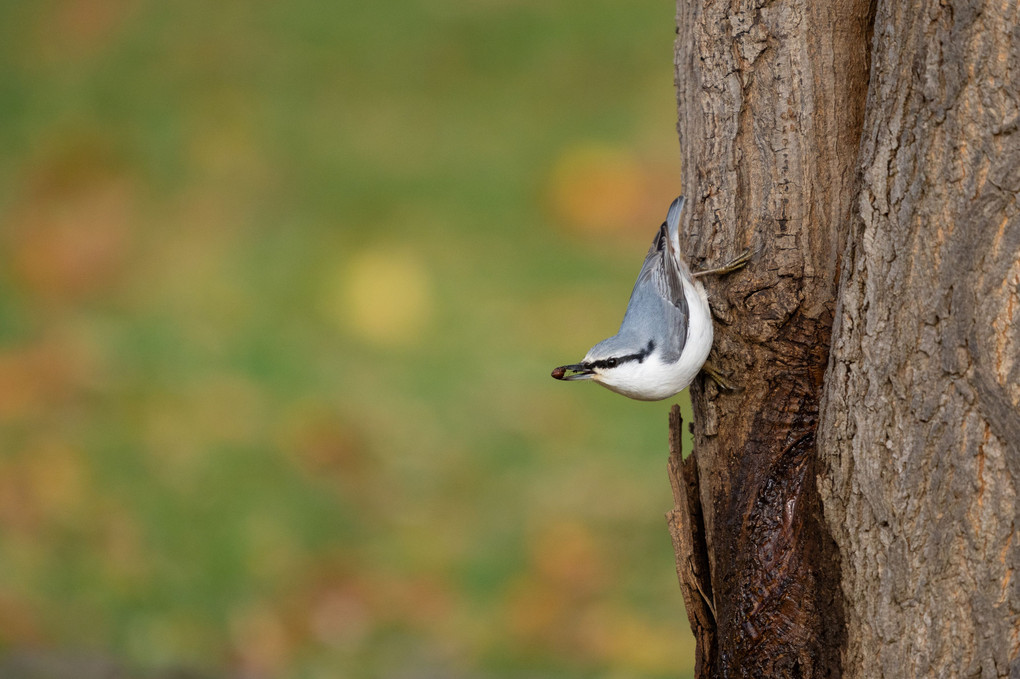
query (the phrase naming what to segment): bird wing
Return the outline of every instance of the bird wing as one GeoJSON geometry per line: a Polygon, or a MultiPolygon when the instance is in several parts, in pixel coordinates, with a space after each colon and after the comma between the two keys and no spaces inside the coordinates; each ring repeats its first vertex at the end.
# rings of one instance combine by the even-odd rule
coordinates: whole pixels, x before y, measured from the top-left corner
{"type": "Polygon", "coordinates": [[[683,280],[677,261],[677,254],[674,250],[667,228],[667,224],[663,222],[646,257],[638,278],[638,285],[644,280],[652,284],[658,293],[675,307],[683,309],[685,314],[687,309],[683,280]]]}
{"type": "Polygon", "coordinates": [[[661,347],[664,360],[673,361],[678,359],[686,342],[689,312],[685,292],[684,278],[678,263],[678,254],[674,251],[667,224],[663,222],[648,252],[637,280],[621,328],[621,333],[629,330],[664,339],[665,345],[661,347]]]}

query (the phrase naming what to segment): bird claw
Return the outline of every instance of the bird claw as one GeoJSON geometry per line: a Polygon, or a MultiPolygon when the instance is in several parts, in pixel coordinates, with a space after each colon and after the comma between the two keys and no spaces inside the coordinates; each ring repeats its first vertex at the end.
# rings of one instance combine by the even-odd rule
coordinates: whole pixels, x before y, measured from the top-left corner
{"type": "Polygon", "coordinates": [[[742,268],[748,264],[754,253],[752,248],[748,248],[742,254],[720,267],[701,271],[693,273],[692,276],[695,278],[711,274],[721,275],[733,272],[742,268]]]}
{"type": "Polygon", "coordinates": [[[728,381],[730,374],[722,371],[707,362],[701,369],[708,377],[712,379],[721,391],[730,392],[735,392],[740,390],[739,386],[735,385],[728,381]]]}

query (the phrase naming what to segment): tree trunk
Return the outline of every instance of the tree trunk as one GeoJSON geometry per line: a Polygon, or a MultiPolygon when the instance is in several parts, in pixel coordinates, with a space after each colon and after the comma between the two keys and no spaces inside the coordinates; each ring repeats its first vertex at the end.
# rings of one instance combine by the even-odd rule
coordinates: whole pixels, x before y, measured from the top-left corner
{"type": "Polygon", "coordinates": [[[876,18],[874,61],[861,147],[862,186],[856,203],[853,231],[845,253],[831,360],[827,375],[819,448],[828,470],[821,487],[826,519],[842,553],[848,639],[843,671],[847,677],[1020,677],[1020,509],[1017,492],[1020,476],[1020,212],[1016,197],[1020,189],[1020,35],[1017,2],[940,2],[882,3],[876,18]]]}
{"type": "Polygon", "coordinates": [[[680,138],[689,208],[684,221],[685,249],[696,267],[723,262],[753,243],[758,252],[748,269],[707,284],[717,322],[713,359],[743,390],[724,394],[705,381],[692,385],[695,453],[681,462],[678,411],[671,418],[671,476],[677,505],[670,516],[680,580],[698,645],[697,677],[1020,677],[1020,504],[1020,331],[1015,323],[1020,303],[1020,19],[1016,2],[933,0],[814,2],[807,0],[679,0],[676,60],[680,138]]]}
{"type": "Polygon", "coordinates": [[[703,610],[687,607],[700,640],[698,677],[838,677],[839,654],[844,638],[837,552],[823,520],[815,479],[818,472],[815,436],[837,284],[837,255],[848,229],[856,153],[863,119],[868,66],[869,1],[853,0],[841,3],[680,0],[676,57],[680,139],[689,209],[684,226],[685,248],[695,267],[723,262],[752,244],[758,250],[749,268],[723,279],[706,281],[716,319],[715,361],[743,390],[720,394],[713,385],[699,382],[692,386],[695,452],[683,467],[674,463],[674,488],[680,490],[671,522],[686,599],[705,600],[703,610]],[[689,540],[684,534],[684,515],[697,517],[704,527],[689,540]],[[701,561],[709,571],[693,577],[690,570],[701,561]]]}

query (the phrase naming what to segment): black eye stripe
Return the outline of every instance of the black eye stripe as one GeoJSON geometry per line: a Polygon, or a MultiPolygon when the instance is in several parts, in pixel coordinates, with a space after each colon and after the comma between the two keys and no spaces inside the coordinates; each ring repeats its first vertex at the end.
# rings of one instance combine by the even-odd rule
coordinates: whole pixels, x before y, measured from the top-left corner
{"type": "Polygon", "coordinates": [[[650,340],[645,348],[639,352],[619,357],[613,357],[590,362],[585,364],[585,367],[594,369],[601,368],[614,368],[626,362],[635,360],[642,364],[645,358],[652,353],[655,347],[654,341],[650,340]]]}

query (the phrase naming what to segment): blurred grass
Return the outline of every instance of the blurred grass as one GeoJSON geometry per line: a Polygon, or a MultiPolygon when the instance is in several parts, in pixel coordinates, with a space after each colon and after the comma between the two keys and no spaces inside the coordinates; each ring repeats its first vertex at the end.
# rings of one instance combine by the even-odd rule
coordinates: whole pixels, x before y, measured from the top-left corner
{"type": "Polygon", "coordinates": [[[672,78],[673,5],[668,2],[339,2],[46,0],[0,3],[0,641],[7,651],[29,648],[97,650],[140,667],[191,666],[245,677],[673,677],[689,672],[694,657],[662,514],[672,505],[665,473],[667,404],[637,404],[597,388],[553,382],[547,374],[616,329],[646,244],[679,186],[672,78]]]}

